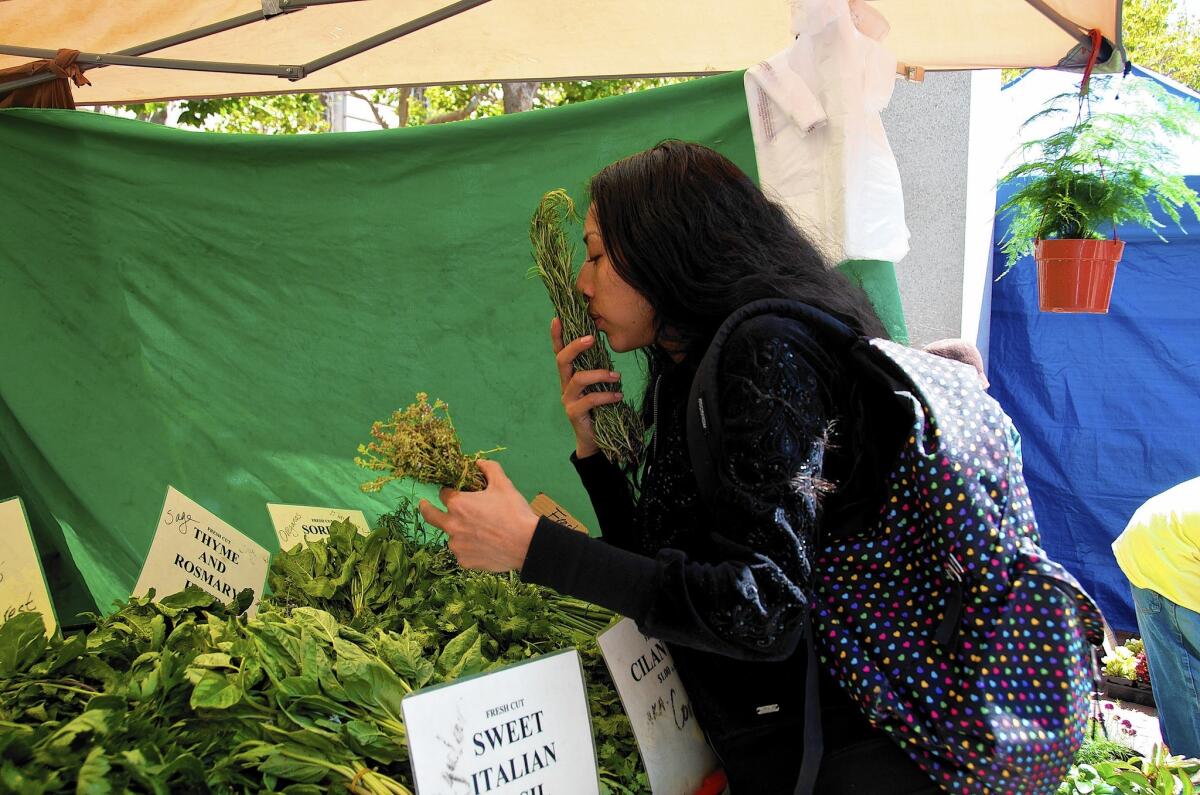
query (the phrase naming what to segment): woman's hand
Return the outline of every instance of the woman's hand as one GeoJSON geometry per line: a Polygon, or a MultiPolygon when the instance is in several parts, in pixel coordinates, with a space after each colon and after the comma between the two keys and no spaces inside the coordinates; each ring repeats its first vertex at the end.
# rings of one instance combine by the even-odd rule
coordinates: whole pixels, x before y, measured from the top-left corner
{"type": "Polygon", "coordinates": [[[420,501],[419,509],[425,521],[446,533],[449,538],[448,546],[463,568],[502,572],[522,569],[538,520],[536,514],[504,473],[499,463],[480,459],[477,464],[487,480],[486,489],[478,492],[460,492],[444,487],[439,496],[447,510],[441,511],[425,500],[420,501]]]}
{"type": "Polygon", "coordinates": [[[551,323],[551,338],[562,390],[562,403],[576,437],[576,456],[583,459],[599,451],[594,438],[591,410],[598,406],[620,402],[623,398],[622,392],[602,391],[583,393],[588,386],[599,383],[614,383],[620,380],[619,372],[604,370],[575,371],[573,361],[582,353],[595,344],[594,334],[582,337],[564,346],[560,319],[554,317],[551,323]]]}

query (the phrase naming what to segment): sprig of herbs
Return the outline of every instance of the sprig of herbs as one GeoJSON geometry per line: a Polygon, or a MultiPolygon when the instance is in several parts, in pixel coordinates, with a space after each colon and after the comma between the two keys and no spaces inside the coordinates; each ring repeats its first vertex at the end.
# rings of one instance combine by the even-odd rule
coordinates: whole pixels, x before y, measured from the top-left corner
{"type": "MultiPolygon", "coordinates": [[[[533,270],[545,286],[561,324],[563,344],[567,344],[583,336],[594,335],[598,341],[578,357],[573,364],[577,370],[612,369],[611,355],[606,344],[597,330],[583,298],[575,288],[576,276],[573,266],[575,251],[566,234],[567,224],[577,216],[573,202],[565,190],[557,189],[546,194],[532,217],[530,232],[535,266],[533,270]]],[[[597,446],[610,461],[635,469],[642,454],[644,430],[640,416],[630,403],[623,401],[596,407],[592,412],[593,428],[597,446]]],[[[620,391],[620,383],[604,382],[587,387],[586,391],[620,391]]]]}
{"type": "Polygon", "coordinates": [[[504,450],[499,447],[468,456],[464,454],[446,403],[439,399],[430,405],[427,393],[421,392],[416,395],[416,402],[403,409],[394,411],[388,422],[376,421],[371,428],[372,441],[358,446],[359,455],[354,460],[360,467],[387,473],[361,486],[364,492],[377,492],[388,482],[399,479],[409,479],[465,491],[478,491],[486,487],[486,480],[478,468],[477,461],[489,454],[504,450]]]}

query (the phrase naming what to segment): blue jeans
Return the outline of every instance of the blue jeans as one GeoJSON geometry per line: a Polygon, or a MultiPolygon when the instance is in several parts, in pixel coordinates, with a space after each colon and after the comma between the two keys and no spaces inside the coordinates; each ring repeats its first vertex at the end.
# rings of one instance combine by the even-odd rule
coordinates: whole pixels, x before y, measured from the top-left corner
{"type": "Polygon", "coordinates": [[[1178,605],[1155,591],[1132,587],[1138,626],[1145,646],[1152,688],[1164,741],[1172,753],[1192,757],[1200,757],[1200,614],[1178,605]]]}

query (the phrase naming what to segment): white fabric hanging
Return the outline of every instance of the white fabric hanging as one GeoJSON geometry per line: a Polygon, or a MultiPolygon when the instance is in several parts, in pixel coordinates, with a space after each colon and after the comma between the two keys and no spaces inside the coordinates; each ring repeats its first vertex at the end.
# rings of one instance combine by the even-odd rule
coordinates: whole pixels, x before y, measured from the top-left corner
{"type": "Polygon", "coordinates": [[[899,172],[879,115],[891,98],[895,80],[896,58],[879,42],[889,29],[885,20],[861,0],[792,0],[792,31],[796,38],[786,50],[746,71],[745,85],[761,183],[798,216],[808,231],[837,258],[899,261],[908,251],[908,238],[899,172]]]}

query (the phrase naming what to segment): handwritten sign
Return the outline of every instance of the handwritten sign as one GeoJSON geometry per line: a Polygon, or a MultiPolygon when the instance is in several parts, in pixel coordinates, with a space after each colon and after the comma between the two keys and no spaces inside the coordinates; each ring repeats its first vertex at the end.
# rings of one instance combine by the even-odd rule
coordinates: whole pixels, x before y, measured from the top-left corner
{"type": "Polygon", "coordinates": [[[538,493],[530,503],[535,513],[570,528],[588,534],[588,529],[556,502],[543,493],[538,493]]]}
{"type": "Polygon", "coordinates": [[[691,795],[699,790],[707,775],[719,766],[719,761],[707,743],[694,714],[667,647],[663,642],[643,636],[633,620],[624,619],[598,637],[598,643],[619,695],[630,719],[654,795],[691,795]]]}
{"type": "Polygon", "coordinates": [[[402,704],[417,795],[599,795],[599,786],[587,698],[578,654],[574,649],[547,655],[490,673],[408,694],[402,704]]]}
{"type": "Polygon", "coordinates": [[[16,611],[37,611],[42,615],[48,634],[52,634],[57,625],[55,613],[34,540],[23,504],[18,497],[0,502],[0,619],[16,611]]]}
{"type": "Polygon", "coordinates": [[[160,597],[181,591],[189,584],[199,587],[226,602],[231,601],[243,588],[251,588],[257,597],[248,614],[253,615],[266,578],[270,555],[265,549],[169,485],[166,498],[152,545],[134,590],[134,595],[143,595],[152,587],[160,597]]]}
{"type": "Polygon", "coordinates": [[[370,535],[370,527],[363,513],[357,510],[288,505],[267,503],[267,508],[282,550],[288,550],[304,541],[327,541],[330,526],[333,521],[349,521],[356,527],[361,535],[370,535]]]}

